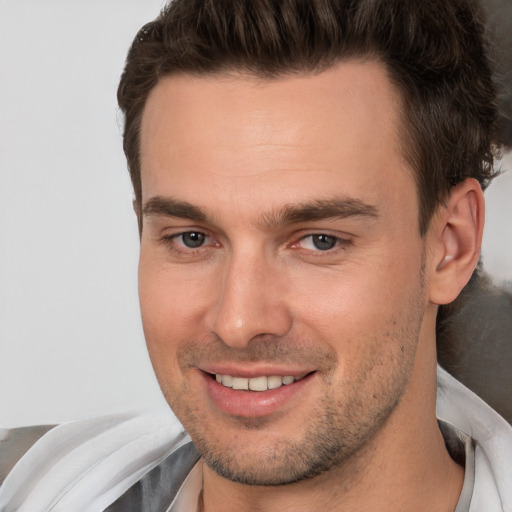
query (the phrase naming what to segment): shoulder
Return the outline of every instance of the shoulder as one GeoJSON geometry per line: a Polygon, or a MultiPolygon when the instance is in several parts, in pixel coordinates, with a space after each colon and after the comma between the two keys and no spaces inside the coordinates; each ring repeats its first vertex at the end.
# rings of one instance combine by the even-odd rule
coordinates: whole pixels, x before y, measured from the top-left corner
{"type": "Polygon", "coordinates": [[[512,511],[512,488],[509,484],[512,480],[512,426],[475,394],[439,367],[438,378],[437,417],[441,420],[454,427],[471,438],[474,448],[474,461],[475,479],[470,510],[491,512],[512,511]]]}
{"type": "Polygon", "coordinates": [[[34,427],[3,431],[4,437],[1,458],[8,454],[4,470],[6,474],[0,489],[0,511],[7,512],[19,510],[44,510],[59,503],[59,510],[103,510],[119,496],[168,455],[189,441],[181,426],[168,409],[156,411],[101,417],[67,423],[53,427],[34,427]]]}

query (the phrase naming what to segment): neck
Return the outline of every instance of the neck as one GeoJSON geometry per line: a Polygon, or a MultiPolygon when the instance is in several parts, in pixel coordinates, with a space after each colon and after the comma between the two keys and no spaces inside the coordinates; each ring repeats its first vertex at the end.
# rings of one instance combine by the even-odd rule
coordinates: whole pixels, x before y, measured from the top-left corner
{"type": "Polygon", "coordinates": [[[382,429],[360,450],[340,466],[312,479],[282,486],[263,487],[244,485],[224,479],[204,464],[203,473],[203,504],[205,512],[262,512],[278,510],[300,512],[310,512],[314,510],[351,512],[373,510],[384,512],[408,512],[412,510],[420,512],[454,512],[463,483],[464,470],[450,458],[437,423],[435,408],[436,386],[436,363],[435,354],[421,352],[431,351],[435,344],[430,339],[428,343],[419,343],[417,360],[428,362],[415,365],[406,393],[382,429]]]}

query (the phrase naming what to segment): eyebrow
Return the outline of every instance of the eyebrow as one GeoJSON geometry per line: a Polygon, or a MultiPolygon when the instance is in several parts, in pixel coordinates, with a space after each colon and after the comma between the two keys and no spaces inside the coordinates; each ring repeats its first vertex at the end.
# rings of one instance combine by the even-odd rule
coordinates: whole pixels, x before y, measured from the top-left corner
{"type": "Polygon", "coordinates": [[[261,225],[267,229],[272,229],[280,225],[293,224],[304,222],[328,219],[343,219],[352,217],[369,218],[378,218],[378,211],[376,207],[365,203],[359,199],[347,197],[337,197],[329,199],[318,199],[310,202],[285,205],[277,210],[263,215],[261,225]]]}
{"type": "Polygon", "coordinates": [[[184,201],[180,201],[170,197],[155,196],[149,199],[144,205],[142,210],[143,216],[161,216],[182,218],[187,219],[192,221],[205,222],[209,221],[209,216],[206,211],[201,208],[184,201]]]}
{"type": "MultiPolygon", "coordinates": [[[[329,199],[319,199],[302,203],[295,203],[287,204],[275,210],[262,215],[259,224],[263,229],[270,230],[283,225],[334,218],[343,219],[352,217],[367,218],[378,218],[378,212],[377,208],[358,199],[343,196],[329,199]]],[[[156,196],[149,199],[144,205],[142,211],[144,216],[160,216],[181,218],[204,223],[212,222],[212,217],[206,210],[185,201],[181,201],[171,197],[156,196]]]]}

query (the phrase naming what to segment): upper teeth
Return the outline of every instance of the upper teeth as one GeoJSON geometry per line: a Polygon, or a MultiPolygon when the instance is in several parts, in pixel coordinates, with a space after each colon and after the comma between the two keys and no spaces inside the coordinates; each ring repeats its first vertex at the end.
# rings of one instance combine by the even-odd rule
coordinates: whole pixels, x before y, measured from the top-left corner
{"type": "Polygon", "coordinates": [[[251,378],[235,377],[228,375],[224,375],[216,374],[216,380],[224,386],[238,390],[267,391],[265,390],[278,388],[284,385],[288,385],[299,379],[292,376],[263,376],[251,378]]]}

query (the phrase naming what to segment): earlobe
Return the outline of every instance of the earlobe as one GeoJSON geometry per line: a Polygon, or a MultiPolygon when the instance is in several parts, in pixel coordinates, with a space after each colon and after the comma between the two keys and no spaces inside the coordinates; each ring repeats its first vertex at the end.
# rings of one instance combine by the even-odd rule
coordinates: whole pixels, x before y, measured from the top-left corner
{"type": "Polygon", "coordinates": [[[484,220],[484,202],[483,193],[480,185],[475,179],[468,179],[452,189],[444,205],[440,206],[440,210],[432,220],[432,224],[429,230],[433,247],[432,256],[432,270],[430,284],[430,301],[435,304],[447,304],[454,300],[469,280],[479,259],[481,246],[484,220]]]}

